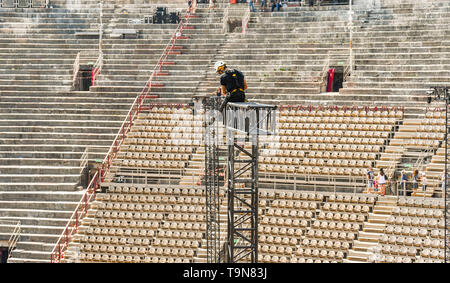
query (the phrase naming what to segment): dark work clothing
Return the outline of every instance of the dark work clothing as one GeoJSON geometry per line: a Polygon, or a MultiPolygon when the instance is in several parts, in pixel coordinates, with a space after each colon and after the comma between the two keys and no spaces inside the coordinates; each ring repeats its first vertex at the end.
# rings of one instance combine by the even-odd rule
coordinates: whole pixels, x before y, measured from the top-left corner
{"type": "Polygon", "coordinates": [[[236,70],[232,69],[234,70],[226,70],[224,74],[221,75],[220,80],[220,84],[226,87],[227,93],[237,92],[235,90],[243,89],[241,90],[244,91],[244,76],[240,71],[236,70]]]}
{"type": "Polygon", "coordinates": [[[226,86],[227,94],[221,106],[220,107],[219,111],[222,112],[228,102],[245,102],[244,79],[244,75],[238,70],[233,69],[231,70],[226,70],[224,74],[220,77],[220,81],[221,85],[226,86]]]}

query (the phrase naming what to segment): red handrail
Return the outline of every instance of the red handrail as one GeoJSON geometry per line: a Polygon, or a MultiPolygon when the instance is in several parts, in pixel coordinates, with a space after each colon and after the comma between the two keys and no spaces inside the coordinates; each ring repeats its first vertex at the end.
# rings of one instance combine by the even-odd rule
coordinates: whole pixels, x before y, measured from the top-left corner
{"type": "Polygon", "coordinates": [[[377,111],[391,111],[395,110],[400,112],[404,112],[404,107],[394,107],[396,106],[391,107],[385,106],[381,107],[373,106],[375,107],[363,106],[355,106],[351,107],[347,106],[338,106],[330,105],[326,106],[320,105],[279,105],[279,109],[291,109],[289,110],[297,109],[295,110],[301,109],[299,110],[307,109],[311,111],[312,110],[336,110],[334,111],[343,110],[356,110],[377,111]]]}
{"type": "Polygon", "coordinates": [[[96,173],[89,184],[86,191],[83,195],[75,210],[55,245],[51,253],[50,258],[51,263],[59,263],[64,256],[64,253],[70,243],[71,235],[76,232],[80,224],[82,218],[86,215],[90,201],[95,198],[96,191],[101,181],[103,181],[105,176],[109,169],[113,160],[116,156],[119,149],[132,125],[134,120],[141,110],[146,98],[150,98],[151,83],[157,71],[160,72],[163,65],[166,61],[169,55],[168,51],[170,47],[172,50],[176,43],[176,40],[182,38],[181,34],[188,24],[191,13],[191,9],[189,6],[184,17],[173,34],[163,53],[160,57],[157,64],[154,68],[150,77],[140,94],[135,98],[134,102],[124,120],[109,150],[100,167],[98,167],[96,173]]]}

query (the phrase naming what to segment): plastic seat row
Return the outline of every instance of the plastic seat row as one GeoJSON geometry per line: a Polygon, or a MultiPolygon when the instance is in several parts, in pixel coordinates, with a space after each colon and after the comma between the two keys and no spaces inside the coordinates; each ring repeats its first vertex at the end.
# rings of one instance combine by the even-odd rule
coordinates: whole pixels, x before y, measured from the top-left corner
{"type": "Polygon", "coordinates": [[[131,220],[133,221],[121,220],[115,220],[107,219],[109,220],[95,218],[91,223],[92,228],[98,227],[131,228],[142,228],[151,229],[149,228],[155,229],[159,226],[159,222],[157,221],[139,221],[131,220]]]}
{"type": "Polygon", "coordinates": [[[397,256],[387,255],[381,255],[379,260],[378,261],[378,262],[385,263],[412,263],[415,261],[409,257],[397,256]]]}
{"type": "Polygon", "coordinates": [[[383,234],[379,241],[379,242],[383,244],[397,245],[402,246],[410,246],[426,248],[434,247],[439,248],[444,248],[444,240],[424,238],[428,236],[422,231],[422,235],[414,236],[405,236],[389,235],[383,234]]]}
{"type": "Polygon", "coordinates": [[[438,133],[445,133],[445,126],[441,125],[422,125],[417,128],[418,132],[424,132],[433,133],[431,132],[438,133]]]}
{"type": "Polygon", "coordinates": [[[357,196],[359,195],[339,194],[333,194],[328,197],[328,201],[330,202],[347,203],[352,203],[369,204],[373,205],[376,201],[376,197],[367,196],[363,195],[357,196]]]}
{"type": "Polygon", "coordinates": [[[341,260],[344,258],[345,254],[342,250],[328,250],[322,249],[322,250],[311,248],[298,248],[294,253],[295,256],[300,257],[319,257],[331,259],[341,260]]]}
{"type": "Polygon", "coordinates": [[[149,229],[138,229],[116,228],[97,228],[89,227],[86,231],[86,235],[101,236],[114,236],[135,237],[143,237],[147,236],[151,237],[153,236],[156,229],[152,227],[149,229]]]}
{"type": "Polygon", "coordinates": [[[445,253],[443,249],[439,250],[433,249],[423,249],[420,254],[422,258],[428,258],[441,259],[441,260],[445,259],[445,253]]]}
{"type": "Polygon", "coordinates": [[[318,205],[319,204],[315,202],[305,201],[283,200],[280,200],[276,199],[277,200],[273,200],[270,204],[271,207],[276,208],[292,208],[308,210],[313,210],[317,209],[318,205]]]}
{"type": "Polygon", "coordinates": [[[384,231],[387,234],[401,235],[408,236],[416,236],[425,237],[429,234],[428,233],[427,229],[421,228],[420,229],[415,227],[411,228],[407,226],[399,226],[387,225],[384,231]]]}
{"type": "Polygon", "coordinates": [[[316,194],[313,193],[308,195],[307,193],[301,193],[293,191],[283,191],[279,190],[277,194],[277,199],[281,201],[282,200],[284,199],[289,200],[303,200],[318,201],[322,201],[324,197],[324,195],[320,193],[316,194]]]}
{"type": "Polygon", "coordinates": [[[324,221],[315,220],[312,224],[311,227],[315,229],[329,230],[334,231],[334,230],[341,231],[359,231],[360,227],[361,226],[357,223],[344,222],[324,221]]]}
{"type": "Polygon", "coordinates": [[[281,136],[277,138],[270,136],[261,139],[263,144],[267,143],[269,148],[277,149],[294,148],[300,150],[303,148],[308,149],[313,148],[317,148],[321,150],[332,151],[342,151],[344,148],[350,150],[352,145],[356,145],[358,149],[365,149],[366,147],[372,151],[376,151],[379,147],[375,145],[383,145],[385,138],[367,137],[348,137],[326,136],[296,136],[290,135],[288,136],[281,136]],[[369,145],[376,146],[374,147],[369,147],[369,145]]]}
{"type": "Polygon", "coordinates": [[[405,139],[404,142],[404,146],[409,146],[426,147],[431,147],[435,148],[439,146],[440,140],[432,140],[416,139],[413,138],[409,139],[405,139]]]}
{"type": "Polygon", "coordinates": [[[445,125],[445,118],[443,119],[424,119],[421,121],[421,125],[438,125],[440,126],[445,125]]]}
{"type": "Polygon", "coordinates": [[[192,113],[192,109],[186,107],[182,107],[179,105],[153,105],[155,106],[145,112],[141,112],[140,115],[144,115],[146,114],[148,115],[157,113],[160,114],[173,114],[171,113],[178,114],[190,114],[192,113]]]}
{"type": "MultiPolygon", "coordinates": [[[[159,220],[163,219],[163,213],[147,212],[142,213],[138,212],[126,212],[120,211],[98,210],[96,213],[96,217],[110,219],[121,219],[138,220],[142,219],[143,220],[159,220]]],[[[174,209],[170,209],[170,205],[166,205],[162,211],[163,206],[158,206],[157,211],[168,213],[173,213],[173,212],[177,213],[179,211],[173,211],[180,207],[179,213],[185,213],[200,214],[204,212],[204,208],[201,206],[174,206],[174,209]]],[[[150,209],[154,209],[153,205],[150,209]]]]}
{"type": "Polygon", "coordinates": [[[303,130],[333,130],[337,131],[339,130],[344,131],[348,130],[353,131],[362,131],[385,132],[390,132],[392,129],[392,124],[386,123],[379,121],[379,123],[370,124],[366,123],[362,124],[357,123],[331,122],[327,124],[321,123],[320,122],[314,123],[303,123],[301,122],[297,123],[281,122],[279,125],[280,135],[286,135],[285,130],[294,130],[298,131],[303,130]]]}
{"type": "Polygon", "coordinates": [[[142,262],[142,259],[138,256],[129,256],[119,255],[111,254],[113,255],[103,254],[104,255],[97,253],[96,254],[90,253],[80,253],[79,260],[82,262],[109,262],[114,263],[112,262],[123,263],[138,263],[142,262]]]}
{"type": "Polygon", "coordinates": [[[388,132],[384,133],[371,131],[344,130],[346,131],[340,130],[298,130],[296,135],[286,136],[288,135],[280,136],[269,136],[264,140],[275,142],[301,142],[302,137],[309,137],[309,143],[320,143],[325,142],[325,138],[329,136],[331,140],[332,137],[341,138],[345,137],[350,138],[366,138],[377,139],[377,144],[381,144],[379,140],[385,141],[383,140],[388,136],[388,132]],[[316,137],[316,140],[310,138],[312,137],[316,137]]]}
{"type": "Polygon", "coordinates": [[[346,213],[338,212],[326,212],[320,211],[316,218],[319,220],[327,220],[332,221],[332,220],[340,222],[354,222],[358,223],[366,221],[365,220],[365,214],[346,213]]]}
{"type": "Polygon", "coordinates": [[[206,229],[206,224],[204,223],[190,222],[184,223],[186,222],[177,222],[165,221],[164,223],[160,225],[160,228],[163,229],[183,230],[203,231],[207,230],[206,229]]]}
{"type": "Polygon", "coordinates": [[[183,159],[184,155],[190,155],[193,151],[192,147],[179,148],[180,145],[173,146],[168,144],[173,142],[168,142],[166,141],[164,146],[160,146],[152,145],[151,146],[131,145],[127,147],[125,146],[122,148],[126,151],[122,151],[120,157],[123,157],[139,159],[139,158],[144,159],[148,159],[165,160],[170,158],[174,159],[178,158],[179,159],[183,159]],[[181,155],[181,158],[177,156],[177,155],[181,155]]]}
{"type": "Polygon", "coordinates": [[[387,219],[386,223],[389,224],[394,224],[404,226],[422,227],[427,228],[435,228],[444,229],[445,227],[445,223],[443,218],[439,220],[435,218],[424,218],[412,217],[412,218],[407,216],[401,217],[403,216],[392,216],[387,219]]]}
{"type": "Polygon", "coordinates": [[[168,145],[164,146],[154,146],[156,145],[149,146],[131,145],[126,148],[126,153],[122,156],[130,158],[144,158],[160,160],[172,159],[173,160],[177,159],[181,160],[185,159],[186,161],[185,155],[190,155],[193,151],[192,147],[181,148],[177,148],[180,146],[172,146],[168,145]]]}
{"type": "MultiPolygon", "coordinates": [[[[347,176],[361,176],[365,175],[365,169],[346,167],[348,168],[336,167],[323,167],[313,166],[315,167],[309,166],[299,166],[296,172],[300,174],[326,175],[347,176]]],[[[271,170],[275,172],[277,171],[275,170],[271,170]]]]}
{"type": "Polygon", "coordinates": [[[203,211],[202,207],[202,203],[196,204],[190,204],[190,206],[185,205],[165,204],[144,204],[136,203],[116,202],[107,202],[109,203],[100,202],[97,207],[102,210],[109,211],[118,211],[119,213],[118,218],[128,218],[130,215],[120,215],[125,213],[126,211],[131,212],[162,212],[185,213],[189,212],[200,213],[203,211]]]}
{"type": "Polygon", "coordinates": [[[314,202],[309,202],[303,201],[305,202],[296,202],[293,207],[293,209],[281,209],[276,206],[272,205],[272,207],[267,210],[265,215],[267,216],[284,217],[310,219],[313,217],[313,212],[318,206],[319,205],[314,202]]]}
{"type": "Polygon", "coordinates": [[[176,204],[181,205],[185,204],[190,205],[204,204],[206,200],[204,197],[192,196],[182,196],[156,195],[134,194],[107,193],[107,194],[97,194],[97,200],[122,203],[123,202],[131,202],[135,204],[141,203],[142,204],[176,204]]]}
{"type": "Polygon", "coordinates": [[[264,229],[265,231],[267,227],[264,227],[259,240],[260,243],[266,243],[270,245],[287,246],[296,246],[298,242],[296,233],[297,234],[301,234],[302,233],[301,229],[297,229],[294,231],[294,235],[291,235],[291,237],[284,237],[266,233],[264,233],[264,229]]]}
{"type": "MultiPolygon", "coordinates": [[[[305,247],[324,249],[344,250],[348,250],[351,246],[351,245],[348,240],[343,240],[341,241],[337,239],[339,239],[339,235],[338,234],[338,238],[330,240],[314,239],[305,238],[301,243],[301,246],[307,248],[305,247]]],[[[342,233],[345,234],[345,239],[346,237],[346,233],[342,233]]],[[[336,233],[338,232],[334,232],[332,233],[336,233]]],[[[353,239],[349,240],[352,241],[353,239]]]]}
{"type": "Polygon", "coordinates": [[[276,254],[280,255],[284,255],[288,256],[292,254],[295,247],[293,248],[289,246],[285,247],[286,246],[263,245],[259,247],[259,252],[263,254],[276,255],[276,254]]]}
{"type": "MultiPolygon", "coordinates": [[[[324,240],[328,239],[332,240],[351,241],[355,238],[355,233],[353,232],[358,232],[358,230],[354,230],[350,229],[345,231],[352,231],[350,232],[344,232],[342,231],[340,232],[329,229],[330,230],[320,230],[310,229],[306,234],[307,238],[311,240],[313,239],[318,240],[324,240]]],[[[322,246],[319,247],[323,247],[323,244],[322,246]]]]}
{"type": "Polygon", "coordinates": [[[301,220],[297,219],[277,217],[270,217],[264,216],[260,223],[263,225],[276,225],[282,227],[282,226],[286,227],[290,227],[294,228],[299,227],[307,227],[308,225],[308,221],[304,219],[301,220]]]}
{"type": "Polygon", "coordinates": [[[182,236],[191,237],[195,235],[195,239],[199,238],[197,237],[202,237],[202,232],[206,231],[206,227],[203,228],[205,229],[196,229],[200,227],[196,225],[195,228],[192,223],[188,223],[178,222],[176,226],[176,228],[171,228],[158,230],[157,235],[158,238],[176,238],[179,234],[174,232],[180,232],[179,237],[181,237],[181,232],[185,232],[188,234],[182,236]]]}
{"type": "Polygon", "coordinates": [[[266,190],[260,190],[259,193],[259,197],[269,199],[282,198],[284,192],[286,197],[291,196],[290,192],[291,194],[292,192],[292,199],[295,200],[299,200],[318,201],[322,201],[323,199],[323,194],[310,192],[311,193],[305,192],[296,191],[266,190]]]}
{"type": "Polygon", "coordinates": [[[324,167],[322,166],[331,167],[348,167],[367,168],[372,162],[369,160],[359,160],[349,159],[351,160],[345,159],[328,159],[308,158],[304,158],[302,162],[302,166],[315,166],[324,167]]]}
{"type": "MultiPolygon", "coordinates": [[[[144,212],[144,213],[137,212],[133,213],[131,212],[123,213],[125,212],[111,211],[104,211],[100,210],[96,212],[96,217],[100,218],[113,219],[119,219],[140,220],[138,219],[147,220],[159,220],[163,219],[163,214],[161,213],[148,213],[144,212]]],[[[195,207],[190,207],[190,211],[191,209],[192,208],[194,213],[195,211],[195,207]]]]}
{"type": "Polygon", "coordinates": [[[399,246],[386,245],[382,245],[381,248],[381,252],[384,254],[394,255],[407,256],[415,257],[417,255],[418,249],[413,247],[399,246]]]}
{"type": "MultiPolygon", "coordinates": [[[[146,187],[137,187],[129,186],[123,185],[125,186],[118,186],[117,184],[109,186],[108,192],[114,193],[135,194],[143,194],[164,195],[168,195],[172,196],[173,195],[178,196],[176,195],[193,196],[200,196],[204,195],[204,189],[193,189],[195,188],[187,189],[188,188],[156,187],[152,188],[146,187]]],[[[224,193],[223,189],[219,192],[224,193]]]]}
{"type": "MultiPolygon", "coordinates": [[[[258,257],[258,262],[267,263],[288,263],[289,261],[288,257],[284,256],[279,257],[278,255],[273,255],[273,256],[266,254],[267,255],[259,254],[258,257]]],[[[246,261],[249,262],[250,262],[250,260],[246,261]]]]}
{"type": "Polygon", "coordinates": [[[354,109],[310,109],[312,110],[290,108],[292,109],[280,109],[280,116],[287,116],[324,117],[382,117],[403,118],[403,111],[397,110],[374,110],[354,109]]]}
{"type": "Polygon", "coordinates": [[[444,202],[440,200],[435,200],[420,198],[415,198],[411,197],[407,198],[403,197],[399,197],[397,204],[399,206],[407,206],[411,207],[428,208],[439,208],[443,209],[445,206],[444,202]]]}
{"type": "Polygon", "coordinates": [[[368,153],[369,152],[363,152],[341,151],[330,151],[332,152],[326,151],[325,152],[319,151],[309,151],[307,155],[309,159],[310,158],[317,158],[332,159],[334,163],[335,162],[338,162],[340,158],[341,159],[345,159],[349,160],[353,159],[358,160],[359,163],[367,161],[373,160],[376,158],[376,154],[372,152],[368,153]]]}
{"type": "MultiPolygon", "coordinates": [[[[333,261],[328,260],[324,260],[316,259],[314,260],[310,258],[308,259],[303,258],[291,257],[290,261],[288,262],[293,263],[338,263],[338,261],[332,260],[333,261]]],[[[330,253],[334,251],[329,251],[330,253]]],[[[333,257],[329,257],[327,258],[331,258],[333,257]]]]}
{"type": "Polygon", "coordinates": [[[188,222],[197,222],[201,223],[205,222],[205,216],[202,214],[168,214],[166,218],[167,220],[171,221],[175,221],[175,222],[179,221],[188,222]]]}
{"type": "Polygon", "coordinates": [[[258,225],[258,231],[260,235],[285,236],[295,236],[299,237],[302,236],[303,231],[299,228],[296,229],[287,227],[282,227],[280,228],[278,227],[258,225]]]}
{"type": "MultiPolygon", "coordinates": [[[[151,242],[151,238],[155,236],[155,232],[152,230],[148,230],[146,234],[144,229],[143,232],[139,232],[140,236],[142,233],[143,237],[124,237],[123,232],[118,234],[117,233],[113,235],[109,234],[109,236],[105,235],[99,235],[91,236],[80,234],[79,242],[83,243],[98,244],[124,245],[143,246],[148,246],[151,242]]],[[[108,232],[111,233],[111,228],[108,232]]]]}
{"type": "Polygon", "coordinates": [[[428,119],[433,119],[431,118],[439,119],[437,118],[445,119],[446,115],[445,111],[429,111],[425,113],[425,118],[428,119]]]}
{"type": "MultiPolygon", "coordinates": [[[[290,151],[296,150],[297,151],[304,151],[306,156],[306,151],[311,152],[315,151],[316,152],[320,151],[324,153],[321,154],[327,154],[324,152],[330,152],[330,157],[338,158],[339,152],[346,151],[344,152],[362,153],[378,153],[381,149],[381,145],[373,145],[369,144],[365,145],[359,144],[361,145],[353,144],[352,145],[346,144],[336,144],[336,145],[325,143],[303,143],[299,142],[297,143],[291,142],[293,143],[284,142],[286,143],[270,143],[268,146],[269,149],[285,150],[290,151]]],[[[304,156],[302,153],[298,153],[295,155],[291,152],[290,155],[297,156],[301,157],[304,156]]],[[[372,144],[383,144],[384,140],[377,141],[372,144]]],[[[365,155],[361,155],[361,159],[365,157],[365,155]]],[[[371,156],[366,157],[371,159],[371,156]]],[[[374,139],[371,140],[374,141],[374,139]]]]}
{"type": "Polygon", "coordinates": [[[154,246],[158,245],[158,243],[160,243],[162,238],[171,239],[183,239],[194,240],[201,239],[202,235],[202,232],[196,232],[192,230],[174,230],[176,231],[168,230],[159,230],[157,233],[157,237],[153,243],[154,246]]]}
{"type": "Polygon", "coordinates": [[[411,207],[394,207],[393,211],[392,212],[393,215],[397,215],[415,217],[419,217],[436,218],[440,218],[444,217],[444,215],[443,210],[439,209],[427,209],[411,207]]]}
{"type": "Polygon", "coordinates": [[[160,137],[161,138],[156,138],[152,133],[148,133],[136,132],[138,133],[130,134],[124,141],[124,145],[144,145],[167,146],[176,146],[193,147],[197,147],[202,145],[202,141],[195,139],[185,139],[181,137],[177,138],[173,137],[164,139],[160,137]]]}
{"type": "Polygon", "coordinates": [[[418,132],[413,134],[412,138],[416,139],[431,140],[443,140],[444,136],[444,133],[438,133],[422,132],[418,132]]]}
{"type": "Polygon", "coordinates": [[[327,211],[332,211],[347,212],[352,213],[350,212],[358,213],[362,213],[366,214],[370,212],[370,206],[368,205],[364,205],[354,204],[356,205],[350,204],[346,204],[342,203],[338,204],[338,203],[327,202],[322,206],[322,210],[327,211]]]}
{"type": "Polygon", "coordinates": [[[155,255],[158,256],[162,256],[173,257],[175,258],[179,256],[182,257],[186,257],[190,258],[194,257],[195,253],[192,249],[174,248],[163,248],[160,247],[156,248],[149,248],[147,255],[151,256],[155,255]]]}

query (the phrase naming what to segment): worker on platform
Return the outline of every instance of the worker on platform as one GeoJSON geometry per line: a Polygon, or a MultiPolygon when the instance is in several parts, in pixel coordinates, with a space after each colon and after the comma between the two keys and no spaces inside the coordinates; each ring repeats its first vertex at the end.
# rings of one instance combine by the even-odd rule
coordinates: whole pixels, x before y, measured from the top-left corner
{"type": "Polygon", "coordinates": [[[246,88],[247,90],[247,83],[243,73],[235,69],[228,69],[224,61],[219,61],[215,63],[215,69],[218,74],[221,75],[220,80],[221,87],[222,89],[221,93],[226,95],[226,96],[220,107],[219,111],[222,112],[228,102],[246,102],[245,93],[246,88]]]}

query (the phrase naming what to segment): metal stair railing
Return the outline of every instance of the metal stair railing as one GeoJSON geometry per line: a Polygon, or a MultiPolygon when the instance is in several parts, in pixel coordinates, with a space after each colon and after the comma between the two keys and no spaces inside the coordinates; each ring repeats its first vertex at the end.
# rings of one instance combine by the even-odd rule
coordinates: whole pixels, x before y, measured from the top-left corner
{"type": "MultiPolygon", "coordinates": [[[[143,107],[144,102],[151,90],[151,83],[157,71],[161,70],[163,63],[167,60],[169,47],[173,47],[181,36],[181,32],[185,29],[189,22],[191,16],[191,9],[188,8],[184,17],[184,21],[182,20],[173,34],[171,39],[165,49],[154,69],[142,92],[136,97],[117,134],[108,152],[101,165],[97,169],[97,171],[93,177],[80,201],[62,233],[58,239],[50,255],[50,263],[59,263],[64,257],[64,253],[70,242],[72,234],[76,233],[81,221],[87,213],[88,207],[92,199],[95,199],[96,191],[106,175],[124,140],[126,135],[129,131],[135,119],[143,107]]],[[[101,70],[102,60],[99,53],[99,58],[96,64],[101,70]]]]}

